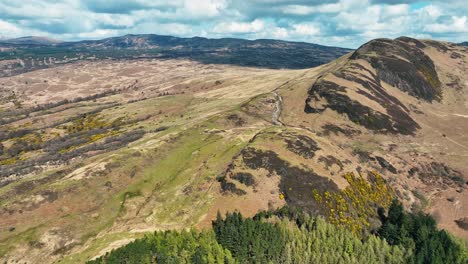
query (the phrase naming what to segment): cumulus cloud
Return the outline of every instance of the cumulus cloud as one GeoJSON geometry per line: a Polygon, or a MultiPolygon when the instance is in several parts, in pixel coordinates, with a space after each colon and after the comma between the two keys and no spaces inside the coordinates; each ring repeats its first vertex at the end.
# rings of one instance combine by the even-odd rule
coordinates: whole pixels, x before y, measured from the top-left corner
{"type": "Polygon", "coordinates": [[[457,17],[459,16],[452,16],[449,22],[445,23],[438,23],[430,24],[424,27],[424,31],[426,32],[433,33],[468,33],[468,21],[467,16],[457,17]]]}
{"type": "Polygon", "coordinates": [[[289,5],[285,7],[284,6],[283,12],[287,14],[298,15],[308,15],[316,13],[338,13],[341,9],[341,5],[338,3],[334,3],[330,4],[323,4],[315,6],[299,5],[289,5]]]}
{"type": "Polygon", "coordinates": [[[275,27],[272,33],[272,37],[278,39],[284,39],[289,37],[289,34],[287,28],[275,27]]]}
{"type": "Polygon", "coordinates": [[[213,30],[214,33],[255,33],[259,32],[264,29],[264,22],[261,20],[257,19],[249,23],[237,22],[223,22],[215,26],[213,30]]]}
{"type": "Polygon", "coordinates": [[[220,15],[222,11],[226,8],[227,4],[227,2],[223,0],[210,0],[200,1],[186,0],[183,7],[185,8],[187,14],[191,14],[200,17],[200,16],[213,17],[220,15]]]}
{"type": "Polygon", "coordinates": [[[153,6],[148,2],[140,0],[114,0],[110,1],[106,0],[83,0],[82,3],[87,9],[93,12],[100,13],[112,13],[116,14],[123,13],[130,13],[135,10],[139,10],[147,8],[151,8],[153,6]]]}
{"type": "Polygon", "coordinates": [[[9,35],[15,35],[22,34],[23,32],[23,30],[15,25],[11,23],[4,21],[0,20],[0,32],[2,32],[2,34],[9,35]]]}
{"type": "Polygon", "coordinates": [[[304,35],[306,36],[311,35],[316,35],[320,34],[320,29],[316,26],[309,24],[295,24],[294,26],[293,24],[294,33],[298,35],[304,35]]]}
{"type": "Polygon", "coordinates": [[[112,0],[38,0],[4,1],[0,0],[0,35],[8,37],[17,37],[25,35],[40,35],[67,40],[110,37],[126,34],[148,33],[184,36],[263,38],[274,38],[288,40],[314,42],[320,44],[350,47],[356,47],[373,38],[382,37],[392,38],[404,35],[415,37],[433,38],[457,42],[468,41],[468,7],[465,0],[443,1],[411,0],[407,1],[401,0],[251,0],[247,1],[225,0],[112,0]]]}

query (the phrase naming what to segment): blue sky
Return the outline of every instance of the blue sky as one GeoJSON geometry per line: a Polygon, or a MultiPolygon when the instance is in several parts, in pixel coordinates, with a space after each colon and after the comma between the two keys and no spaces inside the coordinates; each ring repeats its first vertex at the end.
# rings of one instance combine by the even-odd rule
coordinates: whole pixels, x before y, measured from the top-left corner
{"type": "Polygon", "coordinates": [[[0,0],[0,37],[9,38],[32,35],[45,36],[65,40],[97,39],[128,34],[152,33],[185,37],[200,36],[213,38],[234,37],[251,39],[266,38],[311,42],[320,44],[355,48],[371,39],[382,37],[393,38],[404,35],[419,38],[431,38],[455,42],[468,41],[468,5],[465,0],[439,1],[365,0],[183,0],[24,0],[19,1],[7,0],[0,0]]]}

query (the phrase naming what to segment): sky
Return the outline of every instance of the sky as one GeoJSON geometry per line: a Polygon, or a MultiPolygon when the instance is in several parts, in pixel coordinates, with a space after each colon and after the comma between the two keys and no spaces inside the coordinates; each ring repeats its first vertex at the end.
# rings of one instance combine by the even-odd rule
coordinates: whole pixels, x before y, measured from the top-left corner
{"type": "Polygon", "coordinates": [[[374,38],[395,38],[403,35],[418,38],[429,38],[457,42],[468,41],[468,0],[403,1],[399,0],[208,0],[20,0],[0,0],[0,38],[12,38],[24,36],[44,36],[69,41],[88,39],[99,39],[130,34],[155,34],[188,37],[198,36],[212,38],[232,37],[250,39],[266,38],[308,42],[332,46],[355,48],[374,38]]]}

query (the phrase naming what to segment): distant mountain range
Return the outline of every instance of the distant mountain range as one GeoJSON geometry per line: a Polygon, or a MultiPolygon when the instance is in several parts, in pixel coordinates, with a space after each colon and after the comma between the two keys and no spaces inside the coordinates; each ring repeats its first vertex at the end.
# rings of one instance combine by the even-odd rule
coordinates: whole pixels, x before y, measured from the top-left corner
{"type": "Polygon", "coordinates": [[[9,76],[37,69],[49,67],[53,65],[67,63],[78,60],[95,59],[121,59],[154,58],[169,59],[182,58],[194,60],[204,63],[227,64],[278,69],[282,68],[295,69],[310,68],[327,63],[352,51],[351,49],[325,46],[308,43],[265,39],[253,40],[237,39],[233,38],[211,39],[199,37],[183,38],[150,34],[143,35],[128,35],[98,40],[90,40],[74,42],[66,42],[40,37],[27,37],[0,41],[0,60],[9,60],[22,59],[22,64],[8,67],[8,71],[2,71],[1,76],[9,76]]]}
{"type": "Polygon", "coordinates": [[[174,58],[186,57],[208,63],[234,64],[244,66],[249,66],[271,68],[307,68],[317,66],[328,62],[352,51],[351,49],[325,46],[315,44],[300,42],[294,42],[266,39],[250,40],[231,38],[212,39],[200,37],[183,38],[150,34],[145,35],[128,35],[100,40],[94,41],[84,41],[63,43],[56,46],[60,47],[81,48],[89,48],[105,50],[117,49],[118,50],[155,50],[160,52],[164,56],[174,58]]]}
{"type": "Polygon", "coordinates": [[[466,46],[468,46],[468,40],[467,42],[463,42],[459,43],[459,45],[466,46]]]}
{"type": "Polygon", "coordinates": [[[38,36],[26,36],[24,37],[16,38],[12,39],[8,39],[0,40],[0,43],[18,44],[37,45],[49,45],[61,43],[62,41],[50,38],[38,36]]]}

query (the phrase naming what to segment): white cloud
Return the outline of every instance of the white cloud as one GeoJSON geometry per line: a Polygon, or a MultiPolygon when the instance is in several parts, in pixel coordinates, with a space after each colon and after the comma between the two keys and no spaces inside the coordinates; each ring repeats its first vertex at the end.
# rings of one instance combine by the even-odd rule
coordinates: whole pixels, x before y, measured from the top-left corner
{"type": "Polygon", "coordinates": [[[283,8],[283,13],[287,14],[298,15],[307,15],[315,13],[336,13],[340,11],[340,9],[341,5],[337,3],[333,4],[324,4],[316,6],[296,5],[289,5],[283,8]]]}
{"type": "Polygon", "coordinates": [[[299,35],[312,36],[321,34],[320,33],[320,28],[314,25],[310,24],[297,24],[293,25],[293,33],[299,35]]]}
{"type": "Polygon", "coordinates": [[[239,22],[223,22],[215,26],[213,30],[214,33],[257,33],[264,29],[264,22],[261,20],[257,19],[249,23],[239,22]]]}
{"type": "Polygon", "coordinates": [[[433,5],[429,5],[421,9],[421,12],[424,12],[424,14],[427,14],[430,18],[435,19],[441,16],[442,15],[442,11],[437,7],[433,5]]]}
{"type": "Polygon", "coordinates": [[[116,36],[118,35],[118,31],[105,29],[100,29],[89,32],[78,33],[78,37],[86,39],[98,39],[107,37],[112,36],[116,36]]]}
{"type": "Polygon", "coordinates": [[[116,26],[121,26],[130,27],[134,25],[138,22],[138,18],[130,15],[121,14],[115,15],[117,14],[95,14],[93,13],[91,17],[94,21],[98,21],[105,24],[116,26]]]}
{"type": "Polygon", "coordinates": [[[6,1],[4,2],[0,1],[0,13],[7,14],[14,17],[22,17],[45,18],[59,18],[70,15],[71,13],[80,12],[81,11],[77,2],[72,0],[64,1],[44,1],[24,0],[19,4],[11,4],[6,1]]]}
{"type": "Polygon", "coordinates": [[[438,23],[430,24],[424,27],[424,31],[426,32],[433,33],[468,33],[468,20],[467,16],[457,17],[459,16],[452,16],[450,21],[446,23],[438,23]]]}
{"type": "Polygon", "coordinates": [[[125,34],[130,33],[137,32],[141,34],[151,34],[155,32],[159,32],[157,33],[163,35],[186,36],[194,33],[191,26],[180,23],[161,23],[147,22],[149,23],[144,23],[137,25],[135,29],[128,30],[124,30],[125,34]]]}
{"type": "Polygon", "coordinates": [[[223,9],[227,7],[227,2],[223,0],[207,0],[203,1],[191,0],[185,0],[183,13],[184,13],[191,16],[198,17],[214,17],[220,15],[223,9]]]}
{"type": "Polygon", "coordinates": [[[22,33],[23,31],[23,30],[13,24],[9,23],[5,21],[0,20],[0,32],[6,36],[10,35],[17,36],[17,35],[22,33]]]}
{"type": "Polygon", "coordinates": [[[409,10],[409,5],[405,4],[400,4],[396,5],[387,5],[382,7],[382,10],[381,15],[384,17],[388,17],[403,16],[408,14],[409,10]]]}
{"type": "Polygon", "coordinates": [[[468,7],[465,0],[443,1],[382,1],[364,0],[307,1],[303,0],[251,0],[247,1],[227,0],[91,0],[0,0],[0,34],[9,37],[17,37],[23,35],[42,35],[67,40],[74,40],[88,38],[101,38],[131,33],[149,33],[181,36],[232,37],[241,36],[247,38],[275,38],[301,41],[316,42],[320,44],[356,47],[374,37],[422,36],[460,42],[468,40],[468,7]]]}
{"type": "Polygon", "coordinates": [[[341,8],[341,10],[359,10],[370,6],[370,1],[368,0],[341,0],[339,1],[341,8]]]}
{"type": "Polygon", "coordinates": [[[323,13],[336,13],[340,11],[341,5],[338,3],[334,3],[336,4],[326,4],[320,5],[317,7],[317,11],[323,13]]]}
{"type": "Polygon", "coordinates": [[[285,28],[277,27],[273,30],[272,34],[273,38],[284,39],[289,37],[289,34],[287,29],[285,28]]]}
{"type": "Polygon", "coordinates": [[[283,13],[287,14],[300,15],[307,15],[316,12],[316,8],[313,6],[295,5],[289,5],[283,8],[283,13]]]}

